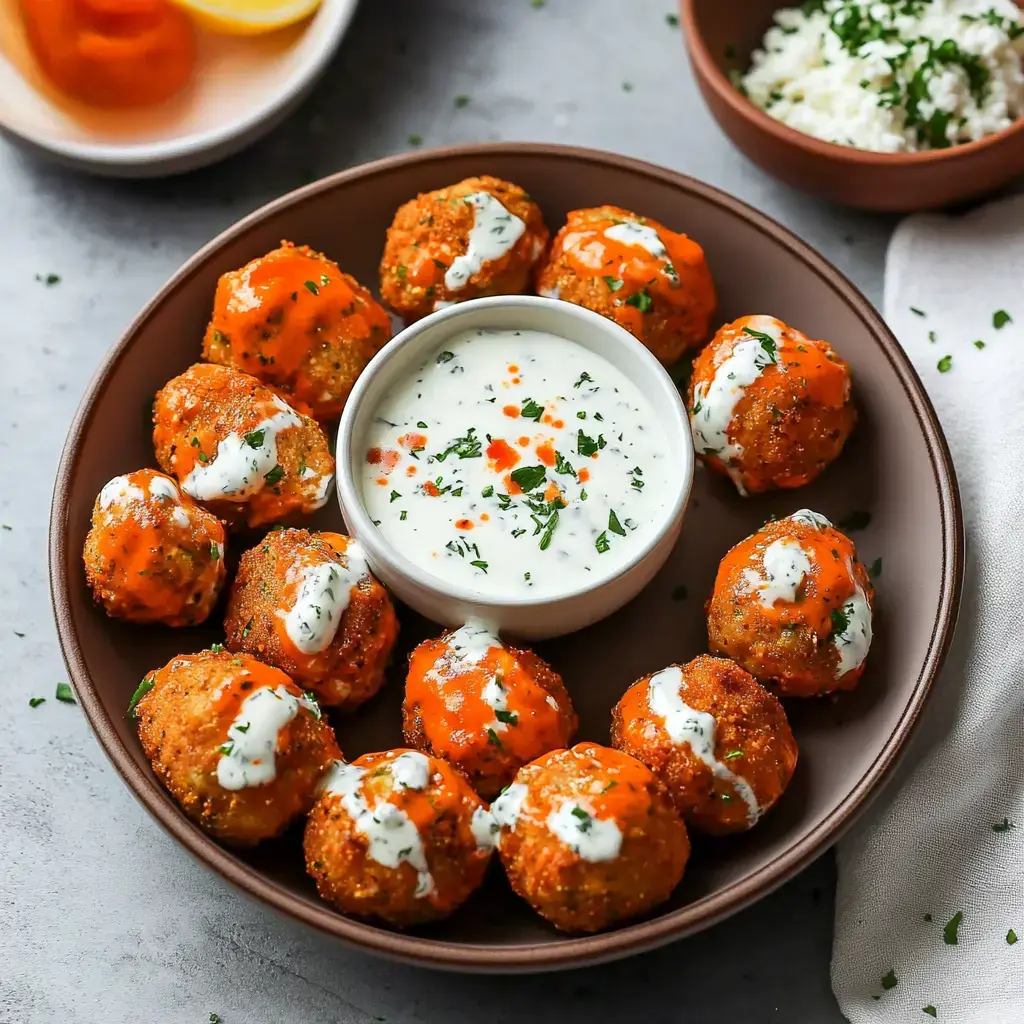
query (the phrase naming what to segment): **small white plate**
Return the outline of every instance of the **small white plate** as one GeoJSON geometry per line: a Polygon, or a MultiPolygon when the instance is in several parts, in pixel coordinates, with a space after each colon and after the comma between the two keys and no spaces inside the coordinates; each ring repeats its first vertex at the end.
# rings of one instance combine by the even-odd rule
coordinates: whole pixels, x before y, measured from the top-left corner
{"type": "Polygon", "coordinates": [[[31,55],[15,0],[0,0],[0,131],[28,149],[46,154],[65,164],[113,177],[151,177],[190,170],[217,161],[239,150],[277,125],[300,101],[326,68],[348,27],[359,0],[325,0],[312,18],[298,25],[262,36],[234,37],[200,31],[197,66],[187,88],[157,107],[120,111],[99,111],[62,96],[42,77],[31,55]]]}

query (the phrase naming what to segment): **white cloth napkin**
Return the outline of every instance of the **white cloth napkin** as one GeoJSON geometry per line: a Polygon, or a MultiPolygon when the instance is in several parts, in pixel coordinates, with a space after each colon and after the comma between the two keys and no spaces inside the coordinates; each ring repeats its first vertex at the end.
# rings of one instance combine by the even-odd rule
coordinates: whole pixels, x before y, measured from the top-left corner
{"type": "Polygon", "coordinates": [[[946,667],[932,691],[901,772],[865,818],[838,846],[838,884],[832,970],[833,987],[841,1008],[852,1024],[938,1020],[966,1024],[1022,1024],[1024,1020],[1024,196],[994,202],[963,216],[914,215],[898,226],[887,253],[884,316],[914,363],[935,406],[950,445],[962,493],[966,525],[967,567],[959,627],[946,667]],[[993,315],[1006,310],[1014,321],[996,330],[993,315]]]}

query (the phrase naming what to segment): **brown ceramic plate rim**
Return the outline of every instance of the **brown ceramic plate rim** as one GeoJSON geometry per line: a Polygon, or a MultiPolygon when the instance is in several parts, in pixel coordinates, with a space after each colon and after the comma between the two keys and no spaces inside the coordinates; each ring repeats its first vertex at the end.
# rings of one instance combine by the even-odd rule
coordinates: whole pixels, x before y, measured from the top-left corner
{"type": "Polygon", "coordinates": [[[910,167],[969,158],[982,151],[998,145],[1024,132],[1024,116],[1005,128],[981,139],[948,148],[905,153],[883,153],[830,143],[794,129],[771,117],[744,97],[721,70],[708,48],[698,27],[694,0],[681,0],[681,12],[684,36],[691,57],[703,81],[740,117],[784,143],[792,145],[817,156],[855,166],[890,167],[910,167]]]}
{"type": "Polygon", "coordinates": [[[142,310],[104,360],[89,385],[70,428],[57,473],[51,509],[49,545],[51,595],[61,650],[79,701],[103,749],[130,789],[162,826],[190,852],[229,881],[280,912],[349,943],[399,960],[456,971],[534,971],[558,969],[620,958],[650,949],[706,927],[762,897],[793,876],[830,846],[876,794],[906,742],[949,647],[959,604],[963,572],[963,527],[959,494],[952,462],[939,422],[918,378],[896,340],[866,298],[829,263],[778,223],[717,189],[656,165],[600,151],[541,143],[484,143],[457,146],[389,158],[346,170],[277,199],[228,228],[189,259],[142,310]],[[72,622],[69,592],[81,581],[69,579],[68,565],[77,566],[77,552],[69,559],[68,499],[80,445],[111,377],[139,330],[161,310],[166,298],[220,250],[269,215],[315,200],[320,193],[403,166],[441,164],[451,159],[474,157],[484,166],[490,158],[514,155],[618,168],[687,192],[740,217],[782,246],[844,298],[869,329],[899,379],[926,440],[940,502],[942,529],[942,592],[928,652],[905,709],[875,761],[828,817],[781,855],[755,873],[721,891],[656,918],[597,935],[565,938],[562,942],[480,946],[387,931],[343,916],[328,907],[303,900],[242,862],[196,827],[168,799],[153,775],[140,769],[119,737],[89,677],[72,622]]]}

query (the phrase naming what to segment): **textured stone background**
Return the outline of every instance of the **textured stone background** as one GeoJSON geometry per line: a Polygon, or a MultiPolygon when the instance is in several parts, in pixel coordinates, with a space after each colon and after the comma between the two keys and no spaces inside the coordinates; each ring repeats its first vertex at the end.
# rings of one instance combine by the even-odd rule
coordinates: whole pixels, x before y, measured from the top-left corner
{"type": "Polygon", "coordinates": [[[76,401],[105,351],[135,312],[188,255],[223,228],[273,197],[322,174],[408,148],[411,134],[429,146],[472,140],[550,140],[617,150],[692,174],[737,195],[779,219],[831,258],[876,302],[880,297],[882,258],[892,222],[826,207],[768,179],[734,151],[707,115],[690,75],[678,31],[665,22],[670,0],[550,0],[539,9],[526,0],[365,0],[334,64],[309,101],[269,139],[216,168],[162,182],[126,183],[93,179],[36,162],[0,141],[0,352],[0,523],[0,641],[4,675],[0,703],[0,1022],[200,1024],[216,1011],[227,1024],[319,1024],[604,1021],[840,1022],[828,985],[833,870],[828,857],[757,906],[696,938],[617,965],[533,978],[455,977],[372,960],[276,917],[229,888],[179,849],[140,808],[109,766],[77,708],[53,701],[54,684],[65,678],[52,623],[46,579],[46,525],[53,474],[76,401]],[[62,278],[53,288],[34,280],[52,271],[62,278]],[[47,695],[47,704],[30,711],[29,697],[47,695]],[[461,110],[453,101],[461,93],[472,98],[461,110]]]}

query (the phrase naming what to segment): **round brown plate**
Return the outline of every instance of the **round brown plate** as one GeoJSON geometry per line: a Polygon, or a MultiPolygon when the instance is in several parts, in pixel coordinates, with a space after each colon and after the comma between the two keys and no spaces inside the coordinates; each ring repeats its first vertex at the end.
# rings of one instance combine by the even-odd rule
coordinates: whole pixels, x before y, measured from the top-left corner
{"type": "MultiPolygon", "coordinates": [[[[949,453],[929,401],[902,351],[870,304],[827,262],[776,223],[718,191],[667,170],[616,155],[549,145],[487,144],[401,156],[347,171],[281,198],[232,227],[193,257],[139,315],[91,382],[71,429],[56,479],[50,529],[50,566],[53,602],[63,653],[79,699],[102,745],[128,785],[163,826],[202,861],[268,905],[355,945],[405,960],[459,970],[542,970],[627,956],[694,932],[764,895],[826,849],[875,794],[903,746],[947,651],[960,597],[963,540],[960,504],[949,453]],[[671,900],[648,919],[590,938],[558,935],[510,892],[497,865],[483,889],[450,920],[405,935],[345,918],[320,901],[304,872],[298,831],[253,851],[235,852],[218,845],[189,821],[156,781],[124,714],[131,694],[147,670],[221,639],[219,621],[191,631],[133,627],[111,621],[93,606],[84,581],[80,554],[96,492],[110,477],[154,462],[148,423],[153,392],[196,359],[218,277],[289,238],[322,249],[367,285],[374,285],[384,234],[395,208],[417,193],[485,172],[518,182],[539,202],[553,231],[572,208],[611,203],[630,208],[689,234],[703,244],[720,291],[722,322],[747,313],[771,313],[833,343],[851,365],[862,419],[843,456],[814,484],[797,492],[741,500],[727,481],[698,472],[683,535],[668,565],[637,600],[603,624],[538,648],[564,675],[580,716],[580,737],[606,742],[611,706],[636,677],[705,650],[703,608],[720,557],[767,518],[810,506],[841,522],[856,510],[871,512],[870,526],[853,534],[865,563],[881,558],[875,640],[860,689],[839,699],[789,705],[802,756],[793,783],[778,807],[749,835],[698,844],[686,876],[671,900]]],[[[404,632],[391,681],[380,696],[352,717],[335,720],[342,748],[349,757],[399,744],[404,652],[435,628],[400,608],[404,632]]],[[[320,514],[319,526],[341,527],[334,502],[320,514]]]]}

